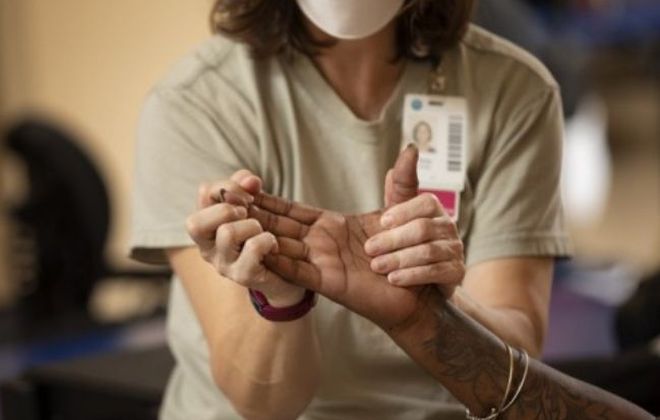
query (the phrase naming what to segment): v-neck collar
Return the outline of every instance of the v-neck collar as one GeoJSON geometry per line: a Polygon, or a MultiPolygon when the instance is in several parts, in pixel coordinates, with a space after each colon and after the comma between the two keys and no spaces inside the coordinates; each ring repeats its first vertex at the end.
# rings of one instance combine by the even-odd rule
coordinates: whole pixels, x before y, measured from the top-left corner
{"type": "Polygon", "coordinates": [[[323,76],[320,71],[308,56],[296,52],[290,59],[290,65],[294,74],[299,80],[312,100],[319,108],[342,121],[350,122],[352,125],[365,128],[376,128],[391,120],[393,116],[400,114],[404,94],[413,92],[418,93],[426,91],[426,83],[430,69],[429,64],[407,60],[397,82],[388,99],[383,106],[378,117],[372,120],[368,120],[358,117],[323,76]]]}

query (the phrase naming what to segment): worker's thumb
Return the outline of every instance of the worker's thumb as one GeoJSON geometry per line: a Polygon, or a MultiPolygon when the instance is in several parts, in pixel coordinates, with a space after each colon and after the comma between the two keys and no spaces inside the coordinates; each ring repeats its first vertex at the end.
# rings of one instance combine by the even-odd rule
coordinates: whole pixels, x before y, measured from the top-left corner
{"type": "Polygon", "coordinates": [[[415,197],[418,192],[417,164],[418,160],[418,148],[413,144],[409,144],[400,154],[393,168],[388,172],[385,182],[385,205],[388,207],[407,201],[415,197]]]}

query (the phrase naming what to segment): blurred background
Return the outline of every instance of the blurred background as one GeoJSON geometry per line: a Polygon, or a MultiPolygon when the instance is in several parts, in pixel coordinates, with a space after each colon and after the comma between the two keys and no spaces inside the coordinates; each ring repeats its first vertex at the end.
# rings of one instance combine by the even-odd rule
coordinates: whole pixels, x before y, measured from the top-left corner
{"type": "MultiPolygon", "coordinates": [[[[0,411],[7,418],[153,418],[172,362],[166,349],[164,316],[168,284],[168,271],[140,265],[126,258],[129,230],[134,134],[141,104],[150,87],[161,78],[170,65],[209,35],[207,20],[212,0],[114,0],[0,0],[0,384],[0,411]]],[[[567,215],[577,253],[575,259],[559,262],[553,292],[550,327],[543,359],[562,370],[631,399],[660,415],[660,230],[660,0],[481,0],[474,20],[532,52],[545,62],[562,86],[566,121],[563,191],[567,215]]]]}

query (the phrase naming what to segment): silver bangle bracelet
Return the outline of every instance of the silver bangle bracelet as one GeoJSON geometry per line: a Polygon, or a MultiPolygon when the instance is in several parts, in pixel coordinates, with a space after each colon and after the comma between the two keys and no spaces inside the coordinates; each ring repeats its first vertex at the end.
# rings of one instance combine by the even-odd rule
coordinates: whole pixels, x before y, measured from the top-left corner
{"type": "Polygon", "coordinates": [[[507,383],[503,397],[497,409],[495,408],[491,408],[490,412],[487,416],[483,417],[478,417],[472,414],[467,407],[465,414],[467,420],[494,420],[500,415],[503,410],[503,408],[507,402],[508,396],[511,390],[513,380],[514,368],[514,359],[513,352],[510,346],[506,343],[504,343],[507,353],[509,360],[509,367],[507,383]]]}
{"type": "Polygon", "coordinates": [[[524,368],[523,375],[514,395],[508,403],[500,410],[498,414],[500,414],[507,410],[517,399],[520,395],[526,381],[527,376],[530,362],[528,354],[523,348],[521,351],[523,355],[524,364],[524,368]]]}
{"type": "Polygon", "coordinates": [[[484,417],[479,417],[472,415],[468,408],[466,408],[466,419],[469,420],[493,420],[497,418],[497,416],[501,413],[494,408],[491,408],[491,412],[488,416],[484,417]]]}

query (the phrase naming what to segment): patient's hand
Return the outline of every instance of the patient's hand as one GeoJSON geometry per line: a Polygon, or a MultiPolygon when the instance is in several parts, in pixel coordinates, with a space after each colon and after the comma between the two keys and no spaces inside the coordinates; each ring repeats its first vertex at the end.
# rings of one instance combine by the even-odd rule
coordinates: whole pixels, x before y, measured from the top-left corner
{"type": "Polygon", "coordinates": [[[416,151],[408,150],[403,153],[389,178],[390,185],[386,189],[388,201],[395,205],[389,209],[357,215],[347,215],[305,206],[265,194],[256,195],[254,204],[250,209],[250,216],[259,220],[265,230],[272,232],[278,237],[279,254],[266,256],[265,263],[268,268],[293,283],[315,291],[370,319],[387,331],[401,327],[414,320],[420,306],[426,304],[431,291],[435,290],[433,283],[448,286],[449,293],[464,275],[462,249],[454,225],[448,217],[444,216],[440,204],[430,195],[416,196],[417,180],[415,172],[417,157],[416,151]],[[374,254],[399,261],[391,266],[409,282],[393,285],[386,276],[388,271],[376,272],[371,265],[374,254]],[[388,229],[382,226],[382,217],[385,213],[393,217],[388,229]],[[377,245],[366,245],[368,238],[378,238],[377,245]],[[450,245],[433,248],[435,240],[450,245]],[[418,252],[409,252],[420,246],[418,252]],[[436,253],[427,250],[438,249],[436,253]]]}
{"type": "Polygon", "coordinates": [[[383,230],[379,224],[380,212],[358,215],[345,216],[339,213],[303,207],[272,196],[262,195],[255,200],[257,205],[274,213],[254,208],[250,209],[251,216],[257,218],[265,229],[278,236],[279,254],[265,257],[266,267],[293,283],[315,291],[374,321],[385,328],[393,328],[409,319],[416,310],[422,288],[405,289],[391,285],[385,276],[373,272],[370,267],[370,257],[364,252],[364,244],[368,237],[383,230]]]}

